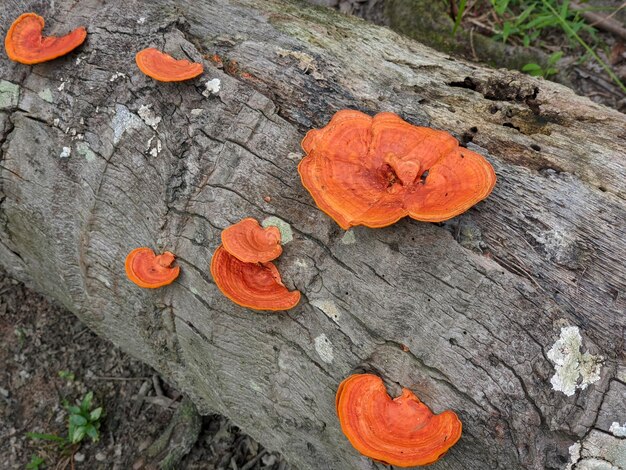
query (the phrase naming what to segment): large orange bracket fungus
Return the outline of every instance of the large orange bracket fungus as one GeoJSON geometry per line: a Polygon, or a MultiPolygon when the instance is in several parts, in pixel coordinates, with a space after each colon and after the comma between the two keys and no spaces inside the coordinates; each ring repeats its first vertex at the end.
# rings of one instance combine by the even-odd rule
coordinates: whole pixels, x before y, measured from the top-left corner
{"type": "Polygon", "coordinates": [[[180,270],[178,266],[172,267],[175,257],[172,253],[167,251],[160,255],[156,255],[152,249],[146,247],[143,247],[132,250],[128,255],[125,262],[125,267],[128,278],[136,284],[144,288],[158,288],[170,284],[178,277],[180,270]]]}
{"type": "Polygon", "coordinates": [[[271,261],[279,256],[282,252],[280,232],[276,227],[270,227],[263,229],[255,219],[247,218],[225,229],[222,233],[222,244],[214,253],[211,263],[211,273],[217,286],[225,296],[240,306],[256,310],[267,310],[274,311],[291,309],[298,304],[301,296],[300,291],[289,291],[282,281],[279,271],[271,261]]]}
{"type": "Polygon", "coordinates": [[[8,31],[5,40],[5,48],[8,56],[11,60],[25,64],[35,64],[52,60],[65,55],[83,43],[87,35],[86,29],[81,26],[64,36],[58,37],[53,36],[47,37],[42,36],[45,23],[45,19],[34,13],[25,13],[15,20],[8,31]]]}
{"type": "Polygon", "coordinates": [[[339,386],[336,397],[336,407],[342,430],[354,448],[364,455],[375,460],[400,467],[408,467],[432,464],[442,457],[460,438],[462,430],[461,422],[453,411],[448,410],[436,415],[409,390],[404,388],[400,396],[393,399],[389,396],[381,378],[372,374],[354,374],[343,381],[339,386]]]}
{"type": "Polygon", "coordinates": [[[270,262],[262,263],[245,263],[226,251],[224,247],[220,245],[214,254],[211,265],[211,272],[216,284],[223,294],[238,305],[255,310],[264,310],[275,311],[291,309],[298,304],[301,296],[299,291],[289,291],[282,282],[280,274],[274,264],[270,262]]]}
{"type": "Polygon", "coordinates": [[[309,131],[301,143],[306,155],[297,167],[303,184],[312,196],[319,208],[329,215],[344,229],[359,225],[375,228],[388,226],[407,216],[420,221],[441,222],[462,213],[491,193],[496,181],[495,173],[491,165],[481,155],[461,147],[454,137],[443,131],[411,125],[392,113],[380,113],[373,117],[354,110],[343,110],[336,113],[326,127],[309,131]]]}
{"type": "Polygon", "coordinates": [[[195,78],[203,73],[203,65],[200,63],[191,62],[187,60],[178,60],[154,48],[148,48],[141,51],[136,54],[136,63],[140,70],[146,75],[156,80],[164,82],[174,82],[183,81],[195,78]]]}
{"type": "Polygon", "coordinates": [[[271,226],[264,228],[253,218],[247,218],[223,230],[221,235],[222,243],[225,249],[242,261],[250,263],[267,262],[276,259],[282,252],[280,231],[277,227],[271,226]]]}

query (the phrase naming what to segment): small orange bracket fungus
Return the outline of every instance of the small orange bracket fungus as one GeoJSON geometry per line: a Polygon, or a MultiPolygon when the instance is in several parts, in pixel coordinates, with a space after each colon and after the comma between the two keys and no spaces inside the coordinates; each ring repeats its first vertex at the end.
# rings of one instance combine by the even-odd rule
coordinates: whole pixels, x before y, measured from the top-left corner
{"type": "Polygon", "coordinates": [[[282,282],[281,277],[275,265],[271,262],[261,263],[249,263],[241,261],[227,251],[224,246],[220,246],[213,255],[211,266],[211,273],[217,286],[225,296],[240,306],[256,310],[267,310],[271,311],[288,310],[296,306],[299,302],[301,296],[299,291],[289,291],[282,282]]]}
{"type": "Polygon", "coordinates": [[[187,60],[178,60],[154,48],[148,48],[141,51],[136,54],[136,62],[140,70],[146,75],[156,80],[164,82],[174,82],[183,81],[195,78],[203,73],[203,65],[200,63],[191,62],[187,60]]]}
{"type": "Polygon", "coordinates": [[[359,225],[375,228],[388,226],[407,216],[420,221],[435,222],[444,221],[462,213],[491,193],[497,178],[492,167],[481,155],[461,147],[454,137],[443,131],[410,125],[394,113],[380,113],[373,117],[354,110],[343,110],[336,113],[326,127],[309,131],[301,143],[306,155],[298,166],[302,182],[320,208],[331,217],[344,229],[359,225]]]}
{"type": "Polygon", "coordinates": [[[160,255],[156,255],[152,249],[145,247],[141,247],[130,252],[126,258],[125,267],[128,278],[140,287],[147,288],[158,288],[170,284],[178,277],[180,270],[178,266],[172,267],[175,257],[172,253],[167,251],[160,255]]]}
{"type": "Polygon", "coordinates": [[[64,36],[58,37],[53,36],[47,37],[42,36],[45,23],[45,19],[34,13],[25,13],[15,20],[11,26],[5,38],[5,48],[8,56],[11,60],[25,64],[36,64],[52,60],[65,55],[83,43],[87,35],[86,29],[81,26],[64,36]]]}
{"type": "Polygon", "coordinates": [[[340,384],[336,397],[336,407],[342,430],[354,448],[364,455],[378,461],[400,467],[410,467],[432,464],[442,457],[460,438],[462,430],[461,422],[453,411],[448,410],[436,415],[409,390],[404,388],[400,396],[393,399],[389,396],[381,378],[372,374],[356,374],[350,376],[340,384]]]}
{"type": "Polygon", "coordinates": [[[224,230],[221,235],[222,243],[225,249],[231,254],[243,262],[252,263],[264,263],[276,259],[282,252],[280,231],[277,227],[271,226],[264,228],[253,218],[246,218],[224,230]]]}

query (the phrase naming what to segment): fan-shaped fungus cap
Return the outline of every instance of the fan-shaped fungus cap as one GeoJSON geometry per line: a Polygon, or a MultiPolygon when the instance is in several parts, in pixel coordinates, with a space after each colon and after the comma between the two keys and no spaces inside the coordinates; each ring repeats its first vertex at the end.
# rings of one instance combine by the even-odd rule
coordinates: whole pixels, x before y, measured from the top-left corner
{"type": "Polygon", "coordinates": [[[267,262],[276,259],[282,252],[280,231],[277,227],[271,226],[264,228],[253,218],[246,218],[222,231],[221,235],[222,243],[226,250],[241,261],[250,263],[267,262]]]}
{"type": "Polygon", "coordinates": [[[337,414],[343,431],[355,449],[370,458],[400,467],[408,467],[432,464],[445,454],[460,438],[463,426],[454,411],[448,410],[436,415],[409,390],[404,388],[401,395],[394,399],[389,396],[381,379],[374,374],[356,374],[350,376],[340,384],[336,397],[337,414]]]}
{"type": "Polygon", "coordinates": [[[146,75],[156,80],[164,82],[175,82],[187,80],[195,78],[203,73],[203,65],[200,63],[191,62],[187,60],[178,60],[154,48],[148,48],[141,51],[136,54],[136,62],[140,70],[146,75]]]}
{"type": "Polygon", "coordinates": [[[373,228],[388,226],[407,216],[420,221],[438,222],[446,220],[464,212],[491,193],[496,181],[495,171],[481,155],[460,147],[457,140],[447,132],[411,125],[392,113],[380,113],[373,118],[358,111],[343,110],[336,113],[326,127],[309,131],[301,144],[307,155],[298,166],[302,182],[320,208],[330,216],[344,229],[360,224],[373,228]]]}
{"type": "Polygon", "coordinates": [[[158,288],[170,284],[178,277],[180,270],[178,266],[172,267],[175,257],[172,253],[167,251],[160,255],[156,255],[152,249],[145,247],[135,249],[129,253],[126,259],[125,267],[128,278],[136,284],[144,288],[158,288]]]}
{"type": "Polygon", "coordinates": [[[275,265],[271,262],[263,263],[248,263],[241,261],[226,251],[224,247],[220,246],[213,255],[211,266],[211,273],[217,286],[225,296],[240,306],[257,310],[267,310],[274,311],[291,309],[297,305],[300,299],[300,291],[289,291],[282,282],[281,277],[275,265]]]}
{"type": "Polygon", "coordinates": [[[77,28],[64,36],[58,37],[52,36],[43,38],[42,33],[45,23],[44,18],[34,13],[25,13],[13,22],[5,38],[5,48],[8,56],[11,60],[25,64],[35,64],[51,60],[65,55],[83,43],[87,34],[85,27],[77,28]]]}

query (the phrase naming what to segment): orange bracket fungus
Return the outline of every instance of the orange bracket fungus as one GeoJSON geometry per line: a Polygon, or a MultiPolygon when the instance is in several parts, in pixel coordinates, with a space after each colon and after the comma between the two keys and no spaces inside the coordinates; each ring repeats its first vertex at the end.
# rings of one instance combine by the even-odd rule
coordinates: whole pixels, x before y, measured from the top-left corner
{"type": "Polygon", "coordinates": [[[354,110],[343,110],[336,113],[326,127],[309,131],[301,143],[306,155],[297,167],[303,184],[312,196],[319,208],[329,215],[344,229],[359,225],[375,228],[388,226],[407,216],[420,221],[437,222],[444,221],[462,213],[491,193],[496,181],[495,173],[491,165],[481,155],[461,147],[454,137],[443,131],[410,125],[394,113],[380,113],[373,117],[354,110]]]}
{"type": "Polygon", "coordinates": [[[156,80],[164,82],[174,82],[183,81],[195,78],[203,73],[203,65],[200,63],[191,62],[187,60],[178,60],[154,48],[148,48],[141,51],[136,54],[136,62],[140,70],[146,75],[156,80]]]}
{"type": "Polygon", "coordinates": [[[299,291],[289,291],[282,282],[280,274],[274,264],[270,262],[262,263],[246,263],[227,252],[224,246],[219,246],[213,256],[211,264],[211,272],[217,286],[225,296],[240,306],[256,310],[268,310],[272,311],[289,310],[298,304],[301,296],[299,291]]]}
{"type": "Polygon", "coordinates": [[[158,288],[170,284],[178,277],[180,270],[178,266],[172,267],[175,257],[172,253],[167,251],[160,255],[156,255],[152,249],[145,247],[141,247],[130,252],[126,258],[125,267],[128,278],[136,284],[144,288],[158,288]]]}
{"type": "Polygon", "coordinates": [[[381,378],[372,374],[356,374],[350,376],[340,384],[336,397],[337,414],[343,431],[353,447],[364,455],[375,460],[400,467],[410,467],[432,464],[442,457],[460,438],[462,430],[461,422],[453,411],[448,410],[436,415],[409,390],[404,388],[400,396],[393,399],[389,396],[381,378]]]}
{"type": "Polygon", "coordinates": [[[262,228],[255,219],[247,218],[227,228],[222,233],[222,244],[214,253],[211,263],[211,272],[217,286],[225,296],[240,306],[257,310],[267,310],[274,311],[291,309],[298,304],[301,296],[299,291],[289,291],[282,281],[278,270],[271,260],[276,259],[282,252],[280,231],[275,227],[262,228]]]}
{"type": "Polygon", "coordinates": [[[58,37],[52,36],[43,38],[42,33],[45,23],[45,19],[34,13],[25,13],[13,22],[5,38],[5,48],[8,56],[11,60],[25,64],[35,64],[52,60],[65,55],[83,43],[87,34],[85,27],[77,28],[64,36],[58,37]]]}
{"type": "Polygon", "coordinates": [[[263,263],[276,259],[282,252],[280,231],[277,227],[271,226],[264,228],[253,218],[246,218],[224,230],[221,235],[222,243],[225,249],[241,261],[249,263],[263,263]]]}

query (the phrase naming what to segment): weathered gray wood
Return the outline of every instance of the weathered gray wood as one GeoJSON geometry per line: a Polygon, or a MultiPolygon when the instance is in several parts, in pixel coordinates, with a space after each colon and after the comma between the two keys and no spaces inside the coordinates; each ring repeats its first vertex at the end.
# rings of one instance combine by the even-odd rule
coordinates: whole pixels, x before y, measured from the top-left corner
{"type": "MultiPolygon", "coordinates": [[[[151,365],[192,397],[201,410],[222,412],[269,448],[281,450],[299,468],[338,469],[382,467],[358,455],[343,437],[333,410],[336,385],[354,369],[379,372],[396,393],[399,385],[410,387],[436,412],[452,407],[464,422],[464,437],[434,469],[565,468],[571,453],[581,469],[602,458],[624,468],[626,442],[612,423],[626,423],[625,289],[626,217],[626,116],[583,99],[558,85],[509,72],[489,70],[448,57],[379,27],[299,3],[270,0],[132,1],[58,0],[51,6],[12,2],[0,6],[2,36],[10,19],[32,7],[46,16],[52,34],[86,23],[90,34],[86,45],[66,58],[29,68],[0,57],[0,134],[1,152],[0,261],[14,276],[27,281],[75,313],[95,331],[151,365]],[[370,112],[395,111],[411,122],[447,130],[489,158],[500,179],[491,197],[464,215],[441,226],[405,220],[381,231],[358,228],[346,235],[316,207],[298,179],[299,141],[308,128],[323,125],[335,111],[348,106],[370,112]],[[212,281],[208,267],[222,228],[248,215],[262,220],[271,215],[286,220],[294,234],[278,264],[287,284],[303,291],[303,303],[291,312],[274,314],[247,311],[225,300],[212,281]],[[199,60],[219,53],[226,65],[222,71],[207,59],[205,78],[221,79],[219,96],[203,97],[204,83],[158,84],[143,76],[134,65],[134,52],[151,44],[199,60]],[[581,352],[603,357],[598,380],[568,396],[552,387],[557,340],[568,331],[582,335],[581,352]],[[129,250],[142,245],[174,251],[183,270],[178,283],[156,291],[141,290],[126,279],[122,262],[129,250]],[[161,121],[152,128],[138,114],[147,105],[161,121]],[[70,158],[60,158],[65,146],[72,150],[70,158]]],[[[580,358],[587,373],[596,370],[592,358],[580,358]]],[[[576,366],[576,353],[564,353],[576,366]]]]}

